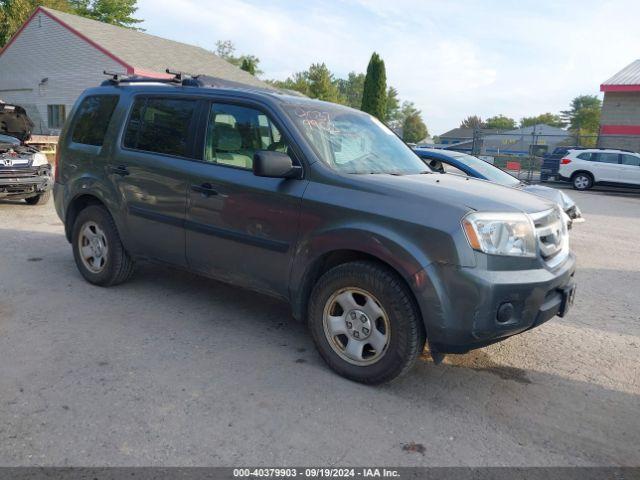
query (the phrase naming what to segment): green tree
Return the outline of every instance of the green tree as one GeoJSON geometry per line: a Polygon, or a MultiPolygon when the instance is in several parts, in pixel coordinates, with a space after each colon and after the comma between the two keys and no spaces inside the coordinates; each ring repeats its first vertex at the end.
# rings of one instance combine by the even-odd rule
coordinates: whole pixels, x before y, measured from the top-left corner
{"type": "Polygon", "coordinates": [[[361,106],[364,87],[365,76],[363,73],[349,72],[347,79],[337,79],[336,82],[339,93],[345,104],[353,108],[359,109],[361,106]]]}
{"type": "Polygon", "coordinates": [[[245,56],[242,61],[240,68],[245,71],[255,76],[257,71],[257,65],[259,61],[256,57],[252,56],[245,56]]]}
{"type": "Polygon", "coordinates": [[[384,62],[377,53],[373,52],[370,61],[368,65],[364,83],[364,87],[362,99],[361,110],[373,115],[382,120],[385,120],[386,110],[386,93],[387,89],[386,82],[386,74],[384,62]]]}
{"type": "Polygon", "coordinates": [[[469,116],[462,121],[460,125],[461,128],[466,128],[479,129],[484,128],[484,123],[480,117],[476,115],[472,115],[474,116],[469,116]]]}
{"type": "Polygon", "coordinates": [[[232,64],[250,73],[255,76],[259,76],[263,73],[259,68],[260,59],[253,55],[245,55],[235,56],[236,47],[231,40],[216,41],[216,49],[214,52],[220,57],[232,64]]]}
{"type": "Polygon", "coordinates": [[[122,27],[138,30],[143,30],[135,25],[143,21],[134,17],[134,15],[137,10],[137,0],[69,0],[72,10],[78,15],[122,27]]]}
{"type": "Polygon", "coordinates": [[[404,101],[400,109],[398,114],[402,128],[402,136],[403,140],[409,143],[416,143],[422,140],[428,136],[428,130],[422,118],[421,111],[417,108],[413,102],[408,101],[404,101]]]}
{"type": "Polygon", "coordinates": [[[403,122],[403,140],[408,143],[417,143],[424,139],[428,136],[428,130],[420,114],[417,112],[406,117],[403,122]]]}
{"type": "Polygon", "coordinates": [[[505,116],[501,114],[488,118],[484,121],[485,128],[489,129],[506,130],[512,130],[516,128],[516,121],[513,119],[505,116]]]}
{"type": "Polygon", "coordinates": [[[569,125],[569,129],[579,135],[596,135],[599,129],[600,117],[602,102],[597,96],[587,95],[582,95],[573,99],[570,106],[570,109],[562,112],[563,117],[569,125]]]}
{"type": "Polygon", "coordinates": [[[296,91],[304,95],[309,96],[309,88],[308,71],[301,72],[297,72],[283,81],[277,80],[267,80],[270,84],[277,88],[296,91]]]}
{"type": "Polygon", "coordinates": [[[547,125],[554,127],[563,128],[566,124],[559,115],[553,114],[548,112],[535,116],[529,117],[525,117],[520,120],[520,126],[521,128],[538,125],[542,124],[547,125]]]}
{"type": "Polygon", "coordinates": [[[308,92],[310,97],[331,102],[338,102],[340,95],[337,85],[332,74],[324,63],[319,64],[312,64],[309,69],[307,78],[309,83],[308,92]]]}
{"type": "Polygon", "coordinates": [[[0,47],[4,46],[15,32],[20,28],[38,6],[43,6],[52,8],[57,10],[71,12],[73,8],[68,0],[0,0],[0,47]]]}
{"type": "Polygon", "coordinates": [[[402,123],[401,114],[401,107],[397,89],[391,86],[387,89],[386,102],[386,111],[384,120],[390,125],[394,126],[402,123]]]}

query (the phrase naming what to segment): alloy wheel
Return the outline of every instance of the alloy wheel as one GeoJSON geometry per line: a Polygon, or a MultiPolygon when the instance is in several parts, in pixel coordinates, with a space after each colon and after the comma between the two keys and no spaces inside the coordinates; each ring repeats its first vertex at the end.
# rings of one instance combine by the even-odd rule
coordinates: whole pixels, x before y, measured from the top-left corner
{"type": "Polygon", "coordinates": [[[588,188],[590,181],[590,179],[584,175],[579,175],[575,177],[574,181],[574,185],[577,189],[582,190],[588,188]]]}

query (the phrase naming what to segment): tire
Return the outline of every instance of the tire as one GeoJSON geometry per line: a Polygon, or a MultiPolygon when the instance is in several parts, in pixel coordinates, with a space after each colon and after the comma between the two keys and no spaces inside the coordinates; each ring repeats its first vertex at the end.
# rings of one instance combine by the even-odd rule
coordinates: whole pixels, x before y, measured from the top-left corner
{"type": "Polygon", "coordinates": [[[349,379],[366,384],[378,384],[390,381],[406,373],[413,365],[423,350],[425,342],[425,333],[423,324],[412,294],[399,276],[390,269],[371,261],[357,261],[343,264],[333,268],[321,276],[312,291],[308,311],[308,324],[320,355],[335,372],[349,379]],[[362,353],[353,355],[353,351],[362,353]],[[381,338],[385,338],[383,345],[381,338]]]}
{"type": "Polygon", "coordinates": [[[124,282],[130,278],[134,270],[134,263],[122,244],[114,221],[110,214],[104,207],[94,205],[86,208],[79,213],[74,224],[72,234],[72,245],[75,262],[82,276],[90,283],[104,287],[116,285],[124,282]]]}
{"type": "Polygon", "coordinates": [[[590,174],[582,172],[578,172],[571,177],[572,187],[577,190],[582,191],[590,189],[593,185],[593,178],[590,174]]]}
{"type": "Polygon", "coordinates": [[[51,197],[51,191],[49,190],[41,194],[31,197],[25,198],[25,202],[30,205],[43,205],[49,202],[49,201],[51,197]]]}

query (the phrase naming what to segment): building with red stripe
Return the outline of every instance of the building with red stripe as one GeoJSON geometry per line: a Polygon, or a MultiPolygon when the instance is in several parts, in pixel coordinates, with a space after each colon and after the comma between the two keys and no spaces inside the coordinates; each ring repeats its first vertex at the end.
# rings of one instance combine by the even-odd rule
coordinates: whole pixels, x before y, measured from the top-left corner
{"type": "Polygon", "coordinates": [[[604,98],[600,123],[599,147],[618,148],[640,151],[640,59],[636,60],[606,81],[599,87],[604,94],[604,98]]]}

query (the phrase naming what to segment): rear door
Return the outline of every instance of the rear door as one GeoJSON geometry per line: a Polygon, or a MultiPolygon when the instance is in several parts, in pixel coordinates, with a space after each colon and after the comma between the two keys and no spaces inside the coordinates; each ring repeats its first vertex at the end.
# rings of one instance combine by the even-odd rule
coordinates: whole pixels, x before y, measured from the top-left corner
{"type": "Polygon", "coordinates": [[[591,170],[594,175],[596,182],[619,182],[619,154],[606,152],[593,152],[591,155],[591,170]]]}
{"type": "Polygon", "coordinates": [[[284,297],[288,296],[288,283],[291,260],[297,236],[302,196],[307,180],[255,177],[252,172],[253,154],[259,150],[275,150],[294,155],[283,133],[266,111],[253,105],[217,102],[207,105],[203,120],[204,135],[202,161],[193,166],[190,181],[188,213],[185,225],[187,255],[190,268],[227,281],[284,297]]]}
{"type": "Polygon", "coordinates": [[[620,154],[621,162],[619,168],[619,182],[634,185],[640,185],[640,156],[629,154],[620,154]]]}
{"type": "Polygon", "coordinates": [[[125,219],[127,232],[136,255],[181,266],[186,265],[184,224],[189,181],[186,171],[193,158],[194,126],[198,101],[193,98],[174,96],[135,96],[125,129],[121,149],[112,157],[109,170],[110,176],[120,197],[122,213],[125,219]]]}

